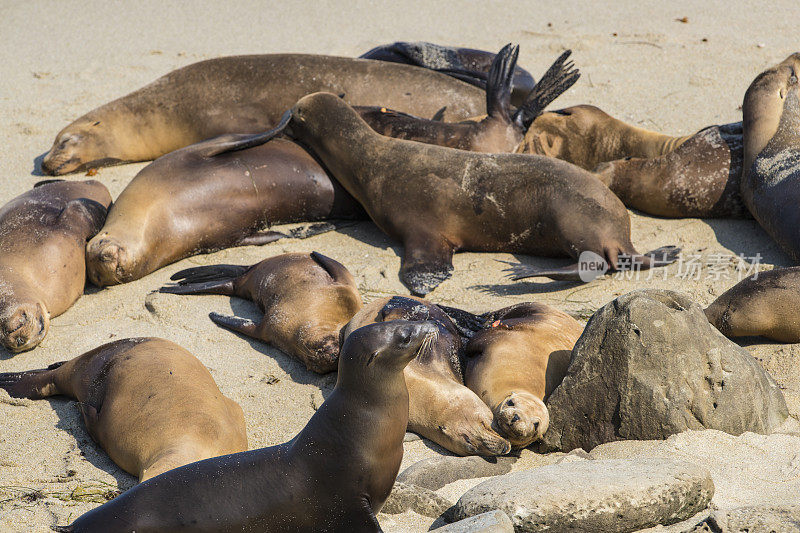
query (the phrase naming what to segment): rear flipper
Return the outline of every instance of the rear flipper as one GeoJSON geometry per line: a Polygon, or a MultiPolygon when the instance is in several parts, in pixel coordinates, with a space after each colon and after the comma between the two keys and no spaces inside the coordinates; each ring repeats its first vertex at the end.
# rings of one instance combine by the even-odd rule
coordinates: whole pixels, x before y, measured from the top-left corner
{"type": "Polygon", "coordinates": [[[65,362],[59,362],[51,365],[44,369],[31,370],[22,372],[0,373],[0,389],[6,390],[11,397],[22,398],[39,399],[53,395],[60,394],[55,385],[55,376],[52,371],[62,366],[65,362]]]}
{"type": "Polygon", "coordinates": [[[234,285],[235,280],[247,272],[250,267],[237,265],[213,265],[209,266],[194,267],[177,272],[170,279],[174,281],[178,281],[177,285],[160,287],[159,292],[164,293],[185,295],[196,294],[210,294],[233,295],[235,290],[234,285]]]}
{"type": "Polygon", "coordinates": [[[513,118],[514,122],[526,130],[530,127],[534,119],[539,116],[550,103],[576,83],[580,76],[578,69],[573,69],[574,65],[571,61],[567,63],[567,59],[571,54],[571,50],[566,50],[551,66],[528,95],[522,106],[518,109],[513,118]]]}
{"type": "Polygon", "coordinates": [[[213,312],[211,312],[208,317],[216,324],[227,329],[234,331],[249,337],[268,342],[268,339],[262,335],[257,324],[251,320],[239,317],[223,315],[213,312]]]}
{"type": "Polygon", "coordinates": [[[310,256],[314,261],[330,275],[333,280],[339,283],[347,284],[354,283],[352,275],[345,266],[335,260],[316,252],[311,252],[310,256]]]}
{"type": "Polygon", "coordinates": [[[261,231],[247,236],[236,242],[232,247],[245,246],[259,246],[271,243],[284,238],[304,239],[356,224],[352,221],[342,221],[332,222],[326,221],[300,226],[292,229],[285,233],[274,231],[261,231]]]}
{"type": "Polygon", "coordinates": [[[486,88],[486,107],[488,115],[510,122],[512,113],[510,105],[514,70],[519,52],[519,46],[508,43],[495,57],[489,72],[486,88]]]}
{"type": "Polygon", "coordinates": [[[433,290],[440,284],[451,277],[453,270],[452,262],[453,246],[438,237],[427,238],[422,235],[418,235],[412,240],[404,243],[405,251],[400,271],[401,280],[415,296],[424,296],[433,290]]]}
{"type": "Polygon", "coordinates": [[[451,307],[440,304],[435,304],[453,321],[461,336],[469,339],[473,337],[475,333],[485,327],[485,320],[483,315],[476,315],[458,308],[451,307]]]}

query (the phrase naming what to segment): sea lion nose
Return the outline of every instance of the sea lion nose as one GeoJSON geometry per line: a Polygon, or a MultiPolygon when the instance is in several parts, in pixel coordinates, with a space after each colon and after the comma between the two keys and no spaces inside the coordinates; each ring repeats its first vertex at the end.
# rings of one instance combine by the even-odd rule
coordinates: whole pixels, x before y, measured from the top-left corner
{"type": "MultiPolygon", "coordinates": [[[[511,421],[512,424],[520,420],[520,418],[518,414],[514,414],[511,421]]],[[[538,426],[538,422],[534,422],[534,427],[536,427],[538,426]]]]}

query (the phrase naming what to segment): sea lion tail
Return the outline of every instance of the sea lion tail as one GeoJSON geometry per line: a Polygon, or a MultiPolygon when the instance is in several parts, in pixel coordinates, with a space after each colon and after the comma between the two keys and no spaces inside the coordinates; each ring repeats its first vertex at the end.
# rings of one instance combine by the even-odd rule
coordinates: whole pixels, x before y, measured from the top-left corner
{"type": "Polygon", "coordinates": [[[57,362],[43,369],[37,369],[19,372],[0,373],[0,388],[6,391],[11,397],[22,398],[39,399],[59,393],[55,388],[48,386],[54,384],[53,375],[47,375],[53,370],[57,369],[62,366],[65,362],[57,362]]]}
{"type": "Polygon", "coordinates": [[[519,52],[519,45],[513,45],[509,43],[502,48],[495,57],[491,65],[486,86],[486,107],[488,116],[497,116],[507,120],[511,120],[511,111],[510,104],[514,73],[519,52]]]}
{"type": "Polygon", "coordinates": [[[554,62],[527,96],[525,102],[517,111],[514,116],[514,121],[527,130],[535,118],[542,114],[545,108],[564,92],[574,85],[581,75],[572,61],[566,62],[573,51],[567,49],[554,62]]]}

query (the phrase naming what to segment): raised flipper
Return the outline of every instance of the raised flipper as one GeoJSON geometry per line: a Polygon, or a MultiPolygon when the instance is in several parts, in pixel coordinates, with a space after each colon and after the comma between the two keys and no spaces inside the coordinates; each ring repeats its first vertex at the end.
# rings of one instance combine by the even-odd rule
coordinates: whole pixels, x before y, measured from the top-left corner
{"type": "Polygon", "coordinates": [[[431,118],[430,120],[433,121],[442,121],[444,117],[444,115],[447,109],[447,106],[444,106],[438,110],[431,118]]]}
{"type": "Polygon", "coordinates": [[[346,267],[337,261],[321,254],[317,252],[311,252],[310,256],[314,261],[330,275],[333,280],[339,283],[350,283],[353,279],[352,274],[348,271],[346,267]]]}
{"type": "Polygon", "coordinates": [[[486,109],[489,116],[500,118],[507,122],[511,122],[511,113],[510,102],[514,72],[519,52],[519,46],[509,43],[502,48],[493,61],[488,74],[486,89],[486,109]]]}
{"type": "Polygon", "coordinates": [[[285,130],[291,119],[292,115],[291,110],[287,110],[282,116],[277,125],[273,128],[265,132],[250,135],[244,134],[229,134],[220,136],[213,140],[207,142],[207,146],[198,147],[197,154],[202,157],[210,158],[220,154],[225,153],[242,150],[262,145],[281,134],[285,130]]]}
{"type": "Polygon", "coordinates": [[[566,50],[551,66],[527,96],[522,106],[518,109],[513,118],[514,122],[527,130],[535,118],[539,116],[550,103],[567,90],[579,79],[580,73],[577,69],[573,69],[574,63],[565,61],[572,54],[571,50],[566,50]]]}
{"type": "Polygon", "coordinates": [[[462,337],[468,339],[472,338],[477,331],[484,329],[485,325],[483,315],[477,315],[458,308],[437,304],[437,305],[444,313],[448,315],[455,325],[462,337]]]}
{"type": "Polygon", "coordinates": [[[220,326],[242,334],[246,336],[268,342],[268,339],[261,335],[257,324],[249,319],[233,316],[223,315],[213,312],[209,313],[209,318],[216,324],[220,326]]]}
{"type": "Polygon", "coordinates": [[[401,280],[415,296],[423,296],[435,289],[442,282],[451,277],[453,271],[452,260],[454,248],[439,236],[426,236],[418,235],[414,239],[404,242],[405,251],[400,271],[401,280]]]}
{"type": "Polygon", "coordinates": [[[102,228],[105,223],[107,215],[107,208],[98,202],[84,198],[69,201],[59,215],[57,223],[71,229],[81,228],[86,235],[87,240],[97,234],[102,228]]]}

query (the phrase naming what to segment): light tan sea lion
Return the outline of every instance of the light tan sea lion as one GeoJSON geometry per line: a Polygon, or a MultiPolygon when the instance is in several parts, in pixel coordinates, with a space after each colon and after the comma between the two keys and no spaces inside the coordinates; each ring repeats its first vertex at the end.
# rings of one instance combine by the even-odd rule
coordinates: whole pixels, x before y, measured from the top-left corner
{"type": "Polygon", "coordinates": [[[46,182],[12,200],[0,209],[0,343],[13,353],[30,350],[39,344],[47,334],[51,318],[64,313],[83,294],[86,280],[85,253],[86,241],[98,232],[103,225],[111,198],[105,186],[95,180],[77,182],[46,182]]]}
{"type": "Polygon", "coordinates": [[[492,413],[476,394],[464,386],[460,358],[462,343],[459,333],[450,318],[437,306],[421,299],[397,296],[373,301],[356,314],[343,330],[342,337],[345,342],[350,334],[369,324],[399,320],[432,321],[437,325],[438,333],[434,340],[405,368],[405,377],[409,392],[409,410],[408,429],[423,436],[459,455],[503,455],[510,451],[510,444],[492,428],[492,413]]]}
{"type": "Polygon", "coordinates": [[[491,313],[491,323],[472,337],[465,348],[465,384],[478,395],[491,408],[500,432],[516,447],[524,447],[541,438],[549,427],[549,414],[544,402],[552,391],[559,385],[566,373],[572,349],[583,331],[583,326],[570,316],[548,305],[537,303],[521,303],[491,313]]]}
{"type": "Polygon", "coordinates": [[[252,266],[220,265],[195,267],[175,273],[171,279],[180,280],[178,285],[160,288],[160,292],[175,294],[217,294],[240,297],[255,302],[265,315],[258,325],[248,319],[211,313],[209,318],[217,324],[242,334],[271,344],[305,364],[308,369],[318,373],[327,373],[336,369],[339,353],[339,332],[363,305],[353,275],[340,263],[316,252],[306,253],[288,253],[266,259],[252,266]]]}
{"type": "Polygon", "coordinates": [[[191,353],[169,341],[156,338],[135,338],[115,341],[97,348],[69,361],[54,364],[46,369],[25,372],[0,374],[0,386],[12,396],[38,399],[56,395],[65,395],[77,401],[89,434],[120,467],[143,481],[180,466],[207,458],[247,450],[247,440],[244,416],[240,406],[222,394],[207,369],[191,353]]]}

